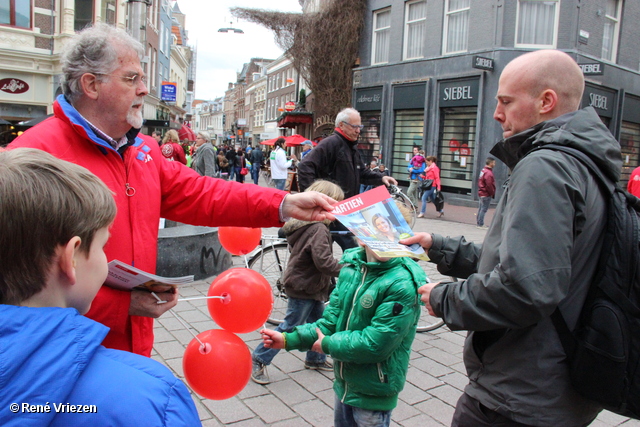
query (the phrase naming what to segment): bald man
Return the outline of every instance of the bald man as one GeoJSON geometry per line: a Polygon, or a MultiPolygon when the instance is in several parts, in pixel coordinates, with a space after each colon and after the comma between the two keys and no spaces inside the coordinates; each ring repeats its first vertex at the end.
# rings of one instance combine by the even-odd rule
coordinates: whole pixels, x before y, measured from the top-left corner
{"type": "Polygon", "coordinates": [[[452,330],[468,330],[463,359],[470,379],[456,407],[452,426],[585,426],[596,417],[601,408],[577,394],[571,387],[564,352],[550,316],[558,308],[571,329],[575,326],[600,254],[605,217],[605,197],[587,167],[571,155],[558,151],[538,148],[551,143],[575,148],[586,154],[613,180],[617,180],[621,170],[620,147],[591,107],[579,110],[584,84],[581,70],[571,57],[559,51],[543,50],[522,55],[509,63],[501,74],[494,117],[502,126],[504,138],[490,152],[509,167],[512,173],[482,245],[468,243],[461,237],[453,238],[420,233],[403,243],[421,243],[441,273],[467,279],[456,283],[423,285],[419,290],[422,300],[432,314],[443,318],[452,330]]]}

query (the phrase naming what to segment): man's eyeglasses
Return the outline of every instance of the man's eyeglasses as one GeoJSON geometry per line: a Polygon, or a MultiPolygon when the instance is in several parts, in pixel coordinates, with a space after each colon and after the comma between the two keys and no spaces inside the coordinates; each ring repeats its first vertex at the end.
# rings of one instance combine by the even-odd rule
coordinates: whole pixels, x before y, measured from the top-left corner
{"type": "Polygon", "coordinates": [[[132,86],[137,86],[141,82],[146,86],[147,82],[147,78],[146,76],[142,76],[138,74],[134,74],[133,76],[125,76],[113,74],[99,73],[95,73],[93,74],[108,76],[118,77],[122,79],[132,86]]]}
{"type": "Polygon", "coordinates": [[[360,129],[361,131],[364,127],[364,125],[354,125],[349,123],[345,121],[342,121],[342,123],[343,123],[350,126],[355,129],[360,129]]]}

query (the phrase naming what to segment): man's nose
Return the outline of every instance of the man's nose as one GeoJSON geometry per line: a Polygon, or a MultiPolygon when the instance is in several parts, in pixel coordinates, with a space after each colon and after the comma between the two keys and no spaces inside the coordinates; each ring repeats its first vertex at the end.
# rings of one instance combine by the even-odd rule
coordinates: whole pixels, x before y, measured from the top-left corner
{"type": "Polygon", "coordinates": [[[493,117],[495,121],[501,122],[503,121],[504,115],[501,108],[499,103],[498,103],[494,111],[493,117]]]}

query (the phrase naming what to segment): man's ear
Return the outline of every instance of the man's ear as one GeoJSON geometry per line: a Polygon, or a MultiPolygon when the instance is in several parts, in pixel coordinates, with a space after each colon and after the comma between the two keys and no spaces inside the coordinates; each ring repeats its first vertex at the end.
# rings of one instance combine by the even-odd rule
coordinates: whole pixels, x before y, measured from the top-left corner
{"type": "Polygon", "coordinates": [[[97,99],[99,95],[99,90],[98,86],[100,82],[99,82],[94,74],[88,73],[84,73],[80,79],[80,83],[82,90],[85,95],[91,99],[97,99]]]}
{"type": "Polygon", "coordinates": [[[545,89],[542,93],[539,98],[541,103],[539,113],[543,115],[550,113],[556,108],[558,101],[558,95],[554,90],[550,89],[545,89]]]}
{"type": "Polygon", "coordinates": [[[58,264],[60,274],[65,281],[71,285],[76,284],[76,257],[80,255],[79,249],[81,242],[80,237],[75,236],[65,244],[60,246],[58,264]]]}

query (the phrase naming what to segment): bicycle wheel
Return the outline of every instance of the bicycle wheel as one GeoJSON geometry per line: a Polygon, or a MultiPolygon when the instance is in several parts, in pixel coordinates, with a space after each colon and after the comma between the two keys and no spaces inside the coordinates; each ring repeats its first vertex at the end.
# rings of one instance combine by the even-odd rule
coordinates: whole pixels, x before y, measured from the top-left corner
{"type": "Polygon", "coordinates": [[[411,215],[410,221],[407,221],[410,227],[413,228],[415,224],[417,216],[416,208],[411,201],[408,196],[403,193],[399,191],[392,195],[393,199],[398,203],[402,205],[407,208],[411,215]]]}
{"type": "MultiPolygon", "coordinates": [[[[436,330],[444,325],[444,321],[440,318],[432,316],[428,313],[426,307],[422,306],[421,309],[421,315],[416,330],[418,332],[426,332],[436,330]]],[[[430,262],[419,262],[420,265],[427,275],[428,282],[446,282],[457,281],[457,279],[453,277],[443,275],[438,272],[436,265],[430,262]]]]}
{"type": "Polygon", "coordinates": [[[283,275],[289,259],[290,254],[286,243],[277,243],[277,244],[266,246],[257,252],[248,262],[248,267],[264,276],[271,286],[274,300],[272,312],[267,320],[268,324],[279,325],[283,321],[286,314],[288,299],[286,295],[282,281],[283,275]]]}

